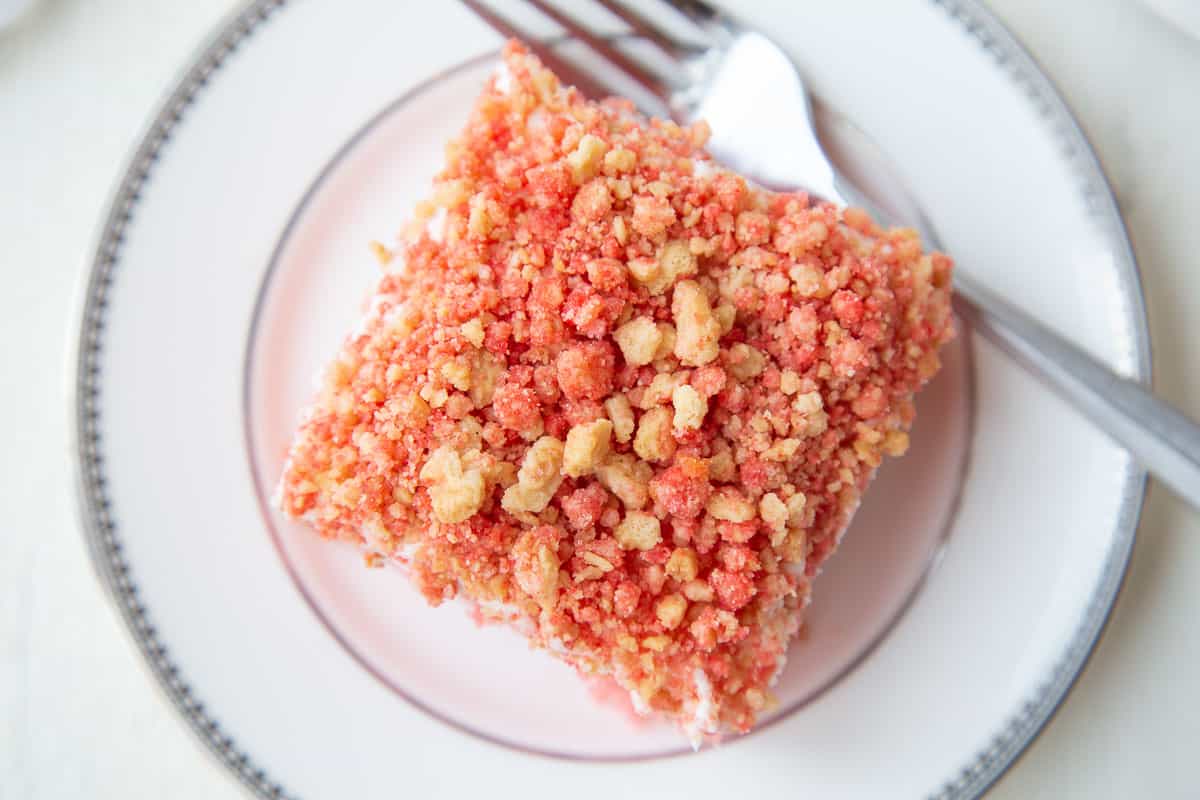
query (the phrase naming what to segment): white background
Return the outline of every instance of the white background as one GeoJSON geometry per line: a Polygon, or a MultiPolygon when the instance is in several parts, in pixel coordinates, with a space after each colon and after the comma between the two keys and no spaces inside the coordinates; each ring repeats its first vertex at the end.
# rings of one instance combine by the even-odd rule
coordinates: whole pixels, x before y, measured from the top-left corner
{"type": "MultiPolygon", "coordinates": [[[[0,740],[0,798],[234,798],[241,794],[162,701],[93,575],[75,520],[68,468],[64,363],[77,278],[104,202],[124,157],[159,96],[197,43],[234,3],[229,0],[43,0],[16,28],[0,32],[0,443],[0,740]]],[[[1147,291],[1159,392],[1200,419],[1200,318],[1193,315],[1200,287],[1200,44],[1165,24],[1134,0],[994,0],[993,7],[1055,79],[1100,153],[1132,232],[1147,291]]],[[[1081,681],[1049,728],[988,798],[1067,797],[1194,797],[1200,786],[1195,770],[1200,718],[1200,517],[1157,486],[1151,493],[1129,579],[1110,627],[1081,681]]]]}

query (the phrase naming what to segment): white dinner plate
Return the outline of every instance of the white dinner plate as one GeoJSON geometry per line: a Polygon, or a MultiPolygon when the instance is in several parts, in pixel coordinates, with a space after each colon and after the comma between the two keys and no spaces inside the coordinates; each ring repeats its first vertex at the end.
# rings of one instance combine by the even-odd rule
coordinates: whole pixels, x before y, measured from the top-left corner
{"type": "MultiPolygon", "coordinates": [[[[72,362],[81,517],[98,571],[167,696],[208,747],[244,786],[263,797],[394,797],[436,792],[598,797],[621,791],[701,798],[739,792],[832,798],[978,796],[1034,738],[1082,669],[1116,598],[1133,543],[1145,478],[1128,456],[984,342],[965,332],[946,352],[946,368],[920,398],[912,452],[883,469],[838,552],[817,582],[805,635],[794,644],[778,692],[781,706],[751,735],[693,754],[666,725],[635,724],[563,666],[501,628],[477,628],[458,605],[429,609],[396,570],[365,570],[360,556],[283,520],[268,503],[291,432],[313,390],[313,377],[351,329],[377,272],[366,243],[391,239],[439,166],[442,144],[461,125],[500,41],[457,2],[404,7],[381,0],[253,1],[218,30],[181,77],[130,160],[84,280],[78,353],[72,362]]],[[[1086,141],[1044,76],[997,22],[973,2],[848,2],[794,7],[762,0],[738,4],[741,17],[768,30],[793,53],[818,91],[891,153],[960,265],[1123,373],[1144,382],[1150,371],[1148,335],[1135,263],[1109,188],[1086,141]]]]}

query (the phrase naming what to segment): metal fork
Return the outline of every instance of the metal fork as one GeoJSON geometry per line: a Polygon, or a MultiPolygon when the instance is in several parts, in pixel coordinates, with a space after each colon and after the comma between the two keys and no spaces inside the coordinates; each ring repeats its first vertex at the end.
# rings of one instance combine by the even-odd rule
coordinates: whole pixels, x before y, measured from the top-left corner
{"type": "MultiPolygon", "coordinates": [[[[652,111],[664,112],[683,123],[705,118],[713,129],[708,148],[719,162],[770,188],[802,190],[819,199],[864,208],[884,227],[900,221],[917,229],[929,248],[940,249],[937,233],[879,153],[873,155],[874,172],[889,173],[887,198],[844,175],[836,154],[822,142],[812,99],[800,73],[786,53],[767,38],[701,0],[665,0],[703,35],[706,44],[697,48],[662,25],[616,0],[594,0],[664,55],[671,68],[661,71],[628,54],[614,39],[599,34],[544,0],[525,1],[595,52],[661,107],[652,111]]],[[[1140,385],[1122,377],[1021,310],[980,285],[960,265],[955,272],[955,311],[972,326],[1077,408],[1195,508],[1200,508],[1200,427],[1140,385]]],[[[461,0],[503,36],[519,38],[562,79],[594,99],[622,92],[599,71],[585,69],[551,46],[541,42],[479,0],[461,0]]]]}

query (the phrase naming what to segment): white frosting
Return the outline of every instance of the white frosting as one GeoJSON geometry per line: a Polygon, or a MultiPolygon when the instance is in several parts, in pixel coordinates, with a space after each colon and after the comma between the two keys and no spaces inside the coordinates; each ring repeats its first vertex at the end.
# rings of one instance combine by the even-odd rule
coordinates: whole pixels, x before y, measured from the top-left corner
{"type": "Polygon", "coordinates": [[[777,657],[776,668],[774,673],[768,682],[768,686],[773,686],[777,683],[783,672],[787,662],[787,655],[785,650],[777,657]]]}
{"type": "MultiPolygon", "coordinates": [[[[372,520],[367,520],[361,527],[360,534],[366,547],[374,550],[383,551],[390,535],[385,527],[379,522],[372,520]]],[[[401,549],[403,555],[408,556],[414,546],[410,544],[405,544],[401,549]]]]}
{"type": "Polygon", "coordinates": [[[497,91],[503,94],[509,94],[512,90],[512,83],[513,81],[511,72],[508,67],[507,63],[501,61],[495,72],[495,87],[497,91]]]}
{"type": "Polygon", "coordinates": [[[716,718],[716,707],[713,701],[713,691],[711,682],[705,672],[697,667],[693,672],[693,680],[697,696],[697,702],[692,711],[691,718],[683,725],[683,729],[694,749],[698,750],[703,741],[705,735],[718,733],[718,724],[716,718]]]}
{"type": "Polygon", "coordinates": [[[650,707],[637,691],[631,690],[629,694],[632,706],[637,713],[642,716],[649,716],[652,712],[650,707]]]}
{"type": "Polygon", "coordinates": [[[447,213],[445,207],[438,207],[426,224],[426,230],[428,235],[434,242],[441,243],[444,239],[445,234],[447,213]]]}

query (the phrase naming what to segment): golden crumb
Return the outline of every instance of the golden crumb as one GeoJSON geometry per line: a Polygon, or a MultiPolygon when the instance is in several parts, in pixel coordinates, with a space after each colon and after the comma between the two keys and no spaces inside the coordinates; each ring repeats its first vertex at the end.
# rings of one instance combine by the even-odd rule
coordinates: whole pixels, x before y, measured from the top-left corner
{"type": "Polygon", "coordinates": [[[718,341],[720,337],[720,327],[713,315],[711,306],[702,288],[695,281],[684,280],[675,287],[672,304],[672,312],[676,330],[675,355],[686,365],[701,366],[714,360],[718,354],[718,341]]]}
{"type": "Polygon", "coordinates": [[[507,489],[502,498],[502,507],[511,512],[542,512],[562,481],[561,469],[564,446],[562,442],[550,436],[543,436],[537,440],[527,452],[517,476],[517,483],[507,489]]]}
{"type": "Polygon", "coordinates": [[[604,461],[608,454],[613,427],[613,423],[606,419],[601,419],[588,423],[574,426],[568,433],[562,457],[562,470],[564,475],[576,478],[591,474],[596,467],[604,461]]]}
{"type": "Polygon", "coordinates": [[[627,513],[614,532],[616,538],[622,548],[646,551],[652,548],[661,541],[660,523],[658,519],[649,514],[635,511],[627,513]]]}
{"type": "Polygon", "coordinates": [[[631,320],[616,330],[613,335],[627,363],[637,367],[651,363],[654,359],[662,340],[662,334],[651,318],[645,316],[640,316],[631,320]]]}
{"type": "Polygon", "coordinates": [[[701,426],[708,411],[707,401],[690,385],[682,385],[675,388],[672,395],[672,400],[674,408],[673,427],[677,430],[695,430],[701,426]]]}

